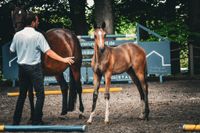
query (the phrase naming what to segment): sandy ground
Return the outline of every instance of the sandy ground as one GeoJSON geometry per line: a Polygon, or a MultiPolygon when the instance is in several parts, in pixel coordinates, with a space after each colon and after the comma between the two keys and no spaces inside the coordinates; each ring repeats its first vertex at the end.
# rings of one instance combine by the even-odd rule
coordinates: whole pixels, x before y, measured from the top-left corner
{"type": "MultiPolygon", "coordinates": [[[[87,132],[90,133],[158,133],[183,133],[182,126],[184,124],[200,124],[200,80],[176,80],[174,81],[165,81],[164,83],[154,82],[149,82],[149,95],[150,117],[149,121],[137,120],[140,112],[140,97],[135,85],[130,83],[116,84],[112,84],[111,88],[112,87],[121,87],[124,89],[120,92],[115,92],[111,93],[110,106],[110,124],[104,124],[105,102],[103,93],[99,94],[96,111],[96,115],[91,125],[87,125],[88,129],[87,132]]],[[[68,114],[64,120],[59,118],[58,117],[60,113],[61,107],[61,95],[50,95],[46,96],[44,108],[44,120],[51,122],[52,125],[80,125],[87,124],[86,122],[89,117],[91,109],[92,103],[92,93],[83,93],[83,101],[85,108],[84,116],[87,118],[83,119],[79,119],[77,110],[68,114]]],[[[8,97],[7,92],[15,91],[16,88],[0,88],[0,124],[4,124],[8,125],[12,123],[12,117],[16,103],[17,97],[8,97]]],[[[21,124],[23,125],[26,124],[29,118],[30,110],[29,103],[27,99],[24,108],[22,120],[21,124]]],[[[46,86],[45,89],[58,89],[58,86],[46,86]]],[[[83,88],[92,88],[92,85],[83,85],[83,88]]],[[[78,108],[79,103],[77,103],[78,108]]]]}

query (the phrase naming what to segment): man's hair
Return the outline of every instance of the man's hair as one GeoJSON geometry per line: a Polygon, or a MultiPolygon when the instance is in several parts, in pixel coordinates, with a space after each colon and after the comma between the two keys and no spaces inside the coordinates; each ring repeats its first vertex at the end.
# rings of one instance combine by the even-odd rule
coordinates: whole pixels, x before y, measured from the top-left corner
{"type": "Polygon", "coordinates": [[[36,21],[36,17],[37,15],[35,13],[31,12],[27,12],[27,14],[25,18],[25,24],[26,26],[31,25],[32,21],[36,21]]]}

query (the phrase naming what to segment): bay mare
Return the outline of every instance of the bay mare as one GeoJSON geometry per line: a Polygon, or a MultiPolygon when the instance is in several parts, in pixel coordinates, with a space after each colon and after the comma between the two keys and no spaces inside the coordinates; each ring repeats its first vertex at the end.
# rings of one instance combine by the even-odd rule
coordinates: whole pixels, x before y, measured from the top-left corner
{"type": "MultiPolygon", "coordinates": [[[[49,57],[45,54],[42,55],[42,63],[44,74],[47,76],[55,76],[55,77],[59,84],[61,89],[62,95],[62,106],[61,115],[66,115],[68,111],[73,111],[76,103],[77,95],[79,96],[79,109],[81,113],[79,116],[80,118],[84,115],[81,114],[84,112],[84,108],[82,100],[82,91],[81,78],[81,74],[82,56],[80,43],[78,39],[74,33],[67,29],[59,28],[55,28],[57,29],[51,29],[49,30],[45,33],[43,33],[49,44],[51,49],[59,55],[63,57],[68,57],[73,56],[76,58],[74,59],[75,63],[73,65],[69,66],[70,65],[55,60],[49,57]],[[70,81],[68,86],[68,84],[64,78],[63,73],[68,67],[69,69],[69,77],[70,81]]],[[[24,23],[24,19],[27,13],[27,12],[23,7],[17,6],[13,9],[11,13],[11,17],[13,22],[13,26],[16,32],[24,28],[25,24],[24,23]]],[[[29,98],[31,107],[31,111],[32,113],[34,108],[33,97],[33,93],[29,92],[29,98]]]]}

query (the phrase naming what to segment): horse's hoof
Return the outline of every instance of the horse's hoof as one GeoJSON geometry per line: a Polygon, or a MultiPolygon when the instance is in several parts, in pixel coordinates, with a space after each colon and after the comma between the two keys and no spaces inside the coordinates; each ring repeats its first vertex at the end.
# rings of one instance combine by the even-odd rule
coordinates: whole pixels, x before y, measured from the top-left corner
{"type": "Polygon", "coordinates": [[[67,109],[66,111],[62,111],[61,114],[62,115],[66,115],[68,113],[67,109]]]}
{"type": "Polygon", "coordinates": [[[27,122],[27,126],[28,125],[32,124],[32,120],[30,118],[27,122]]]}
{"type": "Polygon", "coordinates": [[[84,115],[80,114],[79,117],[79,119],[85,119],[86,117],[84,115]]]}
{"type": "Polygon", "coordinates": [[[62,120],[66,120],[67,118],[67,116],[65,115],[61,115],[57,117],[62,120]]]}

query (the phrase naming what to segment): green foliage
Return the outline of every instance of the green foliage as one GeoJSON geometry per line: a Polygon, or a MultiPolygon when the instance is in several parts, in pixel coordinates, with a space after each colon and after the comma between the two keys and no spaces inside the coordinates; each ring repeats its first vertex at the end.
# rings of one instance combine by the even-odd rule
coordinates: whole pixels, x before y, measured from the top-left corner
{"type": "MultiPolygon", "coordinates": [[[[115,11],[116,31],[118,33],[125,33],[130,30],[129,23],[132,22],[132,23],[137,22],[152,30],[160,35],[164,37],[166,37],[172,41],[177,42],[180,46],[181,50],[180,55],[181,67],[188,67],[188,49],[187,44],[189,33],[188,27],[186,21],[188,21],[188,1],[186,0],[173,0],[175,1],[169,0],[163,1],[157,0],[159,1],[151,0],[147,1],[139,0],[114,0],[115,2],[115,11]]],[[[158,41],[158,38],[150,35],[149,34],[144,32],[141,41],[158,41]]]]}
{"type": "Polygon", "coordinates": [[[136,32],[135,23],[132,22],[125,17],[124,18],[123,16],[119,18],[119,21],[116,26],[116,30],[115,34],[132,34],[136,32]]]}
{"type": "MultiPolygon", "coordinates": [[[[175,21],[167,22],[161,22],[156,25],[152,25],[152,29],[154,29],[154,31],[164,37],[170,38],[168,39],[175,42],[177,42],[179,44],[181,49],[180,54],[180,61],[181,67],[188,67],[188,51],[187,42],[189,35],[189,31],[187,25],[181,20],[173,20],[175,21]]],[[[152,39],[151,37],[150,41],[152,39]]]]}
{"type": "Polygon", "coordinates": [[[70,24],[72,23],[70,19],[65,17],[60,17],[56,15],[51,15],[53,16],[50,16],[49,22],[54,25],[57,25],[57,27],[61,27],[66,28],[72,25],[70,24]]]}
{"type": "MultiPolygon", "coordinates": [[[[186,22],[188,18],[188,0],[144,0],[114,0],[113,8],[114,6],[113,11],[115,19],[114,20],[115,34],[133,34],[136,32],[135,23],[138,22],[152,30],[162,36],[168,38],[172,41],[174,41],[180,44],[181,52],[181,67],[188,67],[188,50],[187,43],[189,34],[196,36],[200,36],[200,33],[189,33],[189,31],[186,22]]],[[[71,20],[69,19],[70,15],[69,1],[63,0],[42,0],[38,1],[30,0],[21,0],[17,2],[25,4],[27,7],[31,7],[42,16],[43,26],[47,29],[54,27],[59,27],[70,28],[72,24],[71,20]]],[[[89,34],[92,34],[93,31],[92,24],[94,24],[94,17],[95,19],[94,10],[95,6],[90,7],[86,6],[86,14],[87,22],[90,26],[89,34]]],[[[6,10],[1,8],[10,1],[3,0],[0,5],[1,13],[6,10]]],[[[153,41],[158,39],[152,36],[148,36],[147,41],[153,41]]],[[[9,23],[3,19],[2,19],[2,23],[9,23]]],[[[0,41],[4,39],[3,37],[0,37],[0,41]]],[[[0,34],[5,35],[5,31],[0,34]]]]}
{"type": "Polygon", "coordinates": [[[155,25],[149,25],[148,27],[152,28],[157,33],[164,37],[166,37],[170,39],[170,40],[178,43],[182,46],[180,47],[185,47],[185,45],[186,45],[189,34],[187,25],[183,22],[179,20],[174,20],[176,21],[167,22],[163,22],[163,21],[158,23],[155,25]]]}
{"type": "Polygon", "coordinates": [[[188,68],[188,49],[184,48],[186,49],[182,49],[180,52],[180,64],[181,68],[188,68]]]}
{"type": "MultiPolygon", "coordinates": [[[[189,31],[188,27],[184,21],[183,19],[179,19],[171,21],[157,20],[146,20],[146,27],[152,30],[156,33],[157,33],[163,37],[165,37],[169,39],[171,41],[178,43],[180,46],[181,51],[180,52],[180,61],[181,67],[188,67],[188,50],[187,43],[189,35],[189,31]]],[[[132,34],[136,32],[135,23],[132,22],[127,18],[123,16],[124,17],[119,17],[116,26],[116,34],[132,34]]],[[[158,41],[158,38],[154,36],[152,36],[147,33],[149,37],[141,41],[158,41]]]]}

